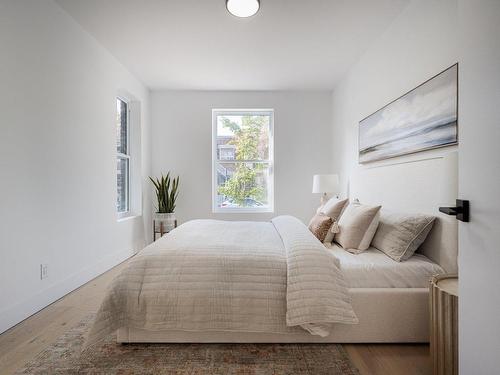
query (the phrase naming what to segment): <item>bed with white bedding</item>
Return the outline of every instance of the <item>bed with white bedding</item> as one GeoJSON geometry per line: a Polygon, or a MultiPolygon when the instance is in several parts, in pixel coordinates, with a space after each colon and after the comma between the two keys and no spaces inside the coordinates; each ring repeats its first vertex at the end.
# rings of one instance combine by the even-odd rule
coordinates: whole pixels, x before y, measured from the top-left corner
{"type": "Polygon", "coordinates": [[[372,247],[362,254],[351,254],[335,245],[328,248],[315,239],[303,224],[292,218],[276,218],[270,223],[201,221],[188,222],[145,249],[132,260],[126,271],[115,280],[99,312],[87,344],[94,342],[108,333],[117,330],[117,340],[122,343],[145,342],[266,342],[270,343],[307,342],[315,343],[382,342],[429,342],[428,278],[436,273],[457,271],[456,221],[437,213],[437,206],[452,202],[456,195],[456,184],[438,184],[443,175],[449,178],[456,166],[456,158],[438,158],[407,164],[364,169],[350,180],[350,194],[364,202],[379,204],[392,209],[437,215],[431,234],[414,256],[404,262],[396,262],[372,247]],[[203,272],[205,279],[196,277],[203,272]],[[198,230],[201,223],[205,228],[198,230]],[[408,177],[401,179],[403,173],[408,177]]]}
{"type": "MultiPolygon", "coordinates": [[[[442,268],[423,255],[416,254],[406,262],[395,262],[377,249],[371,248],[362,254],[354,255],[336,245],[325,247],[335,256],[347,285],[353,309],[359,319],[359,323],[354,325],[334,324],[329,327],[330,334],[325,337],[311,334],[298,327],[290,327],[278,332],[225,331],[217,330],[208,331],[175,329],[163,331],[147,330],[130,327],[124,327],[118,330],[118,342],[227,342],[280,343],[303,342],[310,343],[333,342],[428,342],[428,281],[431,276],[443,272],[442,268]]],[[[284,303],[281,309],[286,310],[284,303]]]]}
{"type": "MultiPolygon", "coordinates": [[[[348,288],[352,306],[359,320],[359,324],[333,324],[328,327],[329,335],[325,337],[314,335],[298,326],[286,327],[285,319],[281,320],[283,329],[265,331],[244,329],[238,330],[188,330],[184,329],[150,330],[128,326],[118,329],[118,341],[123,343],[144,342],[192,342],[211,343],[220,342],[243,343],[307,343],[390,342],[428,342],[428,279],[433,275],[443,272],[442,268],[421,254],[417,254],[405,262],[395,262],[377,249],[371,248],[362,254],[356,255],[346,251],[337,245],[324,247],[335,256],[348,288]]],[[[280,310],[283,318],[286,314],[286,304],[283,300],[280,310]]]]}
{"type": "Polygon", "coordinates": [[[422,255],[417,255],[405,262],[395,262],[376,249],[371,249],[361,254],[352,254],[337,246],[327,247],[320,243],[298,219],[288,216],[280,216],[269,222],[232,222],[212,220],[195,220],[185,223],[143,250],[113,282],[98,313],[87,341],[88,346],[118,329],[118,342],[379,342],[396,341],[411,342],[426,341],[424,326],[427,321],[427,311],[424,307],[427,300],[426,279],[442,269],[422,255]],[[403,318],[387,319],[388,306],[396,310],[403,318]]]}

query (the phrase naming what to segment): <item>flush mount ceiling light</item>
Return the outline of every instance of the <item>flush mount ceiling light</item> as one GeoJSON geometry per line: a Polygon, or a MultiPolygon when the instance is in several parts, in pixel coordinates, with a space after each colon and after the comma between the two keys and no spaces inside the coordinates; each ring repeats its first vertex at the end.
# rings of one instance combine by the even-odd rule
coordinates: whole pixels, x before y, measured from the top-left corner
{"type": "Polygon", "coordinates": [[[226,0],[226,8],[232,15],[243,18],[248,17],[255,15],[258,11],[260,6],[260,0],[226,0]]]}

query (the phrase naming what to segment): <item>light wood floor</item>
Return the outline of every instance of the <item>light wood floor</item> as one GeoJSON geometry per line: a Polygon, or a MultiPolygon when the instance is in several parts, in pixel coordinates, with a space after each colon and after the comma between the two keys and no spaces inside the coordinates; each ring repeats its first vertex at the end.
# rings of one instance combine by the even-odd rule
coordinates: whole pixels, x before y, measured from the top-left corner
{"type": "MultiPolygon", "coordinates": [[[[103,297],[107,286],[113,277],[125,266],[126,261],[57,301],[4,333],[0,335],[0,374],[11,374],[51,344],[66,331],[70,329],[91,312],[96,312],[103,297]]],[[[428,345],[416,345],[354,344],[356,345],[344,345],[354,365],[358,367],[362,375],[390,375],[395,374],[416,375],[431,374],[429,351],[428,345]]]]}

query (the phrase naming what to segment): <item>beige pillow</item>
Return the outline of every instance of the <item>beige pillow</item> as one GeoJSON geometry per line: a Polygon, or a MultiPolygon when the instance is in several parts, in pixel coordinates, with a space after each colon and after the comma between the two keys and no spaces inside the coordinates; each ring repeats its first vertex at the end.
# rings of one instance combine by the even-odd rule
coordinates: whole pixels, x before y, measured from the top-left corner
{"type": "Polygon", "coordinates": [[[434,216],[419,214],[405,214],[383,210],[381,214],[379,226],[372,242],[373,246],[383,252],[394,260],[399,262],[404,261],[411,257],[424,241],[431,230],[435,220],[434,216]]]}
{"type": "Polygon", "coordinates": [[[348,251],[356,254],[368,249],[377,229],[379,218],[379,213],[381,206],[370,206],[361,204],[358,202],[352,202],[347,207],[340,218],[339,223],[339,232],[335,236],[335,241],[345,249],[348,251]]]}
{"type": "Polygon", "coordinates": [[[324,213],[325,215],[330,217],[334,220],[338,220],[340,217],[343,210],[348,202],[348,199],[342,199],[342,200],[335,197],[334,197],[330,199],[329,199],[324,205],[319,208],[320,212],[324,213]]]}
{"type": "Polygon", "coordinates": [[[324,239],[332,224],[333,220],[329,217],[321,213],[314,216],[311,220],[308,227],[313,234],[323,243],[324,239]]]}
{"type": "Polygon", "coordinates": [[[348,202],[348,199],[340,199],[333,197],[323,205],[318,208],[317,213],[324,213],[325,215],[330,217],[333,221],[332,225],[327,233],[323,242],[326,243],[331,243],[334,237],[336,230],[338,221],[342,213],[348,202]]]}

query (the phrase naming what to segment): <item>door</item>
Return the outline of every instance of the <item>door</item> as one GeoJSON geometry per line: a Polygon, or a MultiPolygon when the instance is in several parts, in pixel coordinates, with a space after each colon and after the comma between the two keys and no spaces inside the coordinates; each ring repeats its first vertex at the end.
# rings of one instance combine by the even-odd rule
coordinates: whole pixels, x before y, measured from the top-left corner
{"type": "Polygon", "coordinates": [[[461,198],[470,200],[471,214],[469,223],[459,223],[459,351],[460,373],[464,375],[473,374],[499,374],[500,364],[500,0],[465,1],[459,0],[458,4],[460,36],[459,83],[459,194],[461,198]]]}

